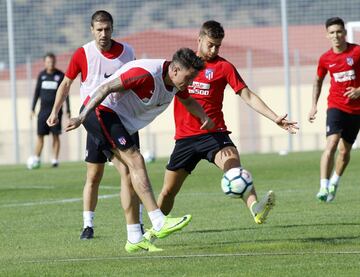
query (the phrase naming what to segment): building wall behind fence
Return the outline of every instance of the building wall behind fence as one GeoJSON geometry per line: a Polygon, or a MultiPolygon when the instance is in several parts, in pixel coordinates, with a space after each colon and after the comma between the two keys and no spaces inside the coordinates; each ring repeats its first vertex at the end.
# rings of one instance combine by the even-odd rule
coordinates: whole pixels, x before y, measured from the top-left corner
{"type": "MultiPolygon", "coordinates": [[[[77,48],[92,39],[90,31],[90,17],[96,10],[103,9],[108,10],[114,17],[114,38],[130,43],[135,49],[137,58],[171,58],[172,53],[184,46],[196,49],[198,29],[205,20],[214,19],[221,22],[225,28],[226,35],[221,48],[221,55],[231,61],[251,88],[255,91],[279,114],[288,114],[284,84],[282,34],[280,0],[269,1],[265,0],[226,1],[206,0],[167,1],[153,0],[129,0],[117,1],[81,0],[77,1],[61,0],[47,1],[43,0],[23,1],[13,0],[14,31],[17,84],[17,94],[19,134],[21,163],[32,153],[36,132],[36,123],[29,120],[30,103],[37,75],[42,68],[42,56],[49,51],[56,52],[59,68],[65,71],[72,54],[77,48]],[[27,68],[26,60],[31,60],[31,65],[27,68]]],[[[289,30],[289,49],[291,69],[291,110],[292,118],[301,122],[301,133],[293,137],[294,151],[321,149],[323,144],[326,98],[329,80],[325,80],[317,121],[313,124],[306,122],[311,101],[312,85],[318,57],[331,46],[325,37],[324,21],[331,16],[340,16],[346,21],[358,21],[358,12],[360,8],[360,1],[356,0],[341,1],[331,0],[298,0],[287,1],[289,30]],[[294,64],[295,53],[299,53],[300,63],[296,68],[294,64]]],[[[259,116],[243,104],[241,100],[228,88],[225,99],[224,110],[227,125],[233,132],[231,136],[241,152],[276,152],[288,148],[288,138],[286,133],[265,118],[259,116]]],[[[0,41],[0,101],[3,113],[0,119],[0,163],[14,163],[14,146],[12,108],[9,78],[9,57],[6,8],[6,1],[0,1],[0,36],[5,39],[0,41]]],[[[154,151],[158,156],[168,156],[173,146],[173,131],[172,106],[148,127],[140,132],[142,149],[154,151]]],[[[83,158],[86,131],[82,130],[62,135],[61,160],[78,160],[83,158]]],[[[72,113],[76,114],[80,106],[78,94],[79,83],[76,79],[71,92],[72,113]]],[[[50,160],[50,143],[47,139],[43,155],[44,160],[50,160]]]]}

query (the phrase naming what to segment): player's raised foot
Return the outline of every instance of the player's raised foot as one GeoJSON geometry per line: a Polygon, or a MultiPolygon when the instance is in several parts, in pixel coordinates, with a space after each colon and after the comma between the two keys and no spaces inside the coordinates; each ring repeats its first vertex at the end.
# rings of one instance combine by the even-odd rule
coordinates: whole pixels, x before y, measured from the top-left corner
{"type": "Polygon", "coordinates": [[[327,197],[326,202],[330,202],[334,200],[335,198],[338,187],[337,185],[330,185],[329,187],[329,191],[327,197]]]}
{"type": "Polygon", "coordinates": [[[316,196],[317,199],[322,202],[326,202],[327,201],[328,193],[329,195],[328,189],[324,188],[320,188],[320,189],[316,196]]]}
{"type": "Polygon", "coordinates": [[[256,203],[252,209],[254,219],[257,224],[261,224],[265,222],[270,211],[273,207],[275,204],[275,195],[273,191],[270,191],[266,193],[266,194],[260,202],[256,203]]]}
{"type": "Polygon", "coordinates": [[[191,221],[192,217],[191,215],[186,215],[184,216],[179,218],[175,218],[169,217],[170,216],[165,217],[165,222],[163,226],[160,230],[156,231],[153,227],[149,230],[148,231],[151,235],[156,237],[157,238],[164,238],[176,231],[180,230],[186,226],[191,221]]]}
{"type": "Polygon", "coordinates": [[[93,239],[94,235],[94,231],[93,228],[88,226],[89,227],[84,228],[81,233],[80,238],[82,240],[84,240],[93,239]]]}
{"type": "Polygon", "coordinates": [[[125,246],[125,250],[129,253],[140,252],[140,251],[153,252],[159,252],[164,250],[162,249],[157,247],[149,241],[148,240],[144,238],[143,240],[137,243],[132,243],[128,241],[127,242],[125,246]]]}

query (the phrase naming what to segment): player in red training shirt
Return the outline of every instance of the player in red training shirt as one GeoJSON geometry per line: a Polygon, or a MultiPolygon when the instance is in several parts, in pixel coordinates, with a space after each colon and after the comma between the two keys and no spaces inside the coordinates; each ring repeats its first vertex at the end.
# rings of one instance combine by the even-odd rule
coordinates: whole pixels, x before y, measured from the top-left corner
{"type": "MultiPolygon", "coordinates": [[[[173,206],[175,198],[187,176],[191,173],[201,159],[205,159],[219,167],[224,172],[237,167],[241,167],[240,158],[238,151],[229,136],[229,132],[225,124],[222,111],[222,105],[225,87],[228,83],[235,92],[250,106],[255,110],[276,123],[279,126],[293,134],[297,128],[296,122],[285,120],[286,116],[279,116],[275,113],[255,94],[248,88],[233,65],[218,54],[224,35],[224,30],[220,23],[213,21],[207,21],[202,26],[200,30],[197,53],[205,62],[205,68],[197,75],[189,89],[191,96],[197,100],[211,119],[215,122],[215,128],[208,130],[198,130],[201,123],[181,106],[175,98],[174,110],[176,130],[176,143],[167,166],[165,174],[163,187],[158,199],[158,205],[165,214],[169,214],[173,206]]],[[[244,200],[251,212],[256,223],[260,224],[264,222],[275,201],[274,193],[270,190],[259,203],[254,188],[244,200]]]]}
{"type": "Polygon", "coordinates": [[[318,100],[321,93],[322,83],[328,71],[330,74],[331,80],[328,98],[328,104],[326,124],[326,147],[322,155],[320,165],[320,189],[316,197],[321,201],[331,202],[335,197],[339,184],[340,177],[344,172],[350,160],[350,153],[359,131],[360,123],[360,46],[346,42],[346,32],[343,19],[337,17],[327,19],[325,24],[328,38],[330,40],[332,47],[320,57],[317,70],[317,75],[314,82],[313,89],[312,106],[308,118],[310,122],[314,121],[316,117],[318,100]],[[335,162],[335,151],[339,149],[337,157],[335,162]],[[331,170],[334,170],[333,175],[329,181],[331,170]]]}

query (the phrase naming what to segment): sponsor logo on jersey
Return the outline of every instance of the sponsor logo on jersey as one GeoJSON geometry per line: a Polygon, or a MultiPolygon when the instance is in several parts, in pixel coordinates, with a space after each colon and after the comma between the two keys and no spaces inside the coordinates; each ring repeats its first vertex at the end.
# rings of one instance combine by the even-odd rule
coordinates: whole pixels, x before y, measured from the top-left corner
{"type": "Polygon", "coordinates": [[[193,89],[210,89],[210,84],[206,83],[199,82],[193,81],[192,85],[193,89]]]}
{"type": "Polygon", "coordinates": [[[329,68],[331,68],[335,66],[337,64],[335,63],[333,64],[329,64],[329,68]]]}
{"type": "Polygon", "coordinates": [[[352,57],[348,57],[347,56],[346,61],[349,66],[351,66],[355,63],[354,62],[352,57]]]}
{"type": "Polygon", "coordinates": [[[202,95],[206,96],[209,95],[209,90],[193,89],[189,88],[188,90],[189,94],[195,94],[202,95]]]}
{"type": "Polygon", "coordinates": [[[206,69],[205,71],[205,75],[206,79],[211,80],[214,76],[214,70],[212,69],[206,69]]]}
{"type": "Polygon", "coordinates": [[[110,74],[104,73],[104,77],[105,79],[110,77],[112,74],[110,74]]]}
{"type": "Polygon", "coordinates": [[[192,94],[205,95],[205,96],[209,95],[210,84],[201,82],[198,82],[194,81],[191,86],[188,90],[190,94],[192,94]]]}
{"type": "Polygon", "coordinates": [[[118,139],[118,140],[121,145],[125,145],[127,141],[126,140],[124,136],[123,136],[119,138],[118,139]]]}
{"type": "Polygon", "coordinates": [[[354,80],[356,79],[355,71],[352,69],[350,70],[342,72],[334,73],[333,74],[334,80],[337,82],[344,82],[354,80]]]}
{"type": "Polygon", "coordinates": [[[41,84],[41,88],[44,89],[52,90],[56,90],[58,86],[58,82],[52,81],[43,81],[41,84]]]}

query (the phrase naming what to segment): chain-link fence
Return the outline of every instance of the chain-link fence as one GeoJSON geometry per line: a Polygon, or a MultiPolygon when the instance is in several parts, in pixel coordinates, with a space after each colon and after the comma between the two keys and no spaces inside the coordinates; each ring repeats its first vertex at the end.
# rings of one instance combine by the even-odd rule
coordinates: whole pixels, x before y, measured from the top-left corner
{"type": "MultiPolygon", "coordinates": [[[[14,35],[14,54],[16,69],[17,122],[19,142],[19,158],[22,163],[31,154],[35,135],[35,122],[30,122],[30,102],[33,94],[36,76],[43,67],[42,56],[50,50],[57,55],[57,67],[65,71],[73,51],[92,39],[90,29],[90,18],[94,11],[101,9],[109,11],[114,17],[114,38],[131,44],[135,49],[137,58],[170,58],[172,53],[177,49],[184,46],[196,49],[198,29],[205,20],[213,19],[222,23],[226,32],[220,54],[234,64],[251,89],[258,93],[277,113],[287,113],[290,107],[292,118],[299,121],[302,131],[293,138],[293,150],[298,151],[322,148],[324,142],[326,97],[328,86],[326,81],[321,98],[319,116],[315,124],[307,123],[307,114],[310,108],[313,80],[315,76],[317,58],[331,46],[325,37],[324,21],[329,17],[340,16],[347,22],[359,20],[360,1],[356,0],[341,1],[329,0],[301,0],[287,1],[288,44],[290,67],[291,100],[288,106],[284,76],[283,47],[281,19],[281,0],[229,0],[225,1],[205,0],[176,1],[172,0],[154,1],[129,0],[117,1],[104,1],[86,0],[72,1],[66,0],[43,1],[1,0],[0,5],[0,47],[0,97],[3,114],[0,120],[0,163],[11,163],[16,161],[14,155],[15,147],[13,102],[11,97],[14,93],[10,85],[8,28],[9,10],[9,3],[12,4],[12,16],[14,35]]],[[[229,89],[226,93],[224,107],[225,117],[229,129],[233,131],[232,138],[242,152],[272,152],[288,149],[288,139],[286,134],[266,119],[251,111],[229,89]]],[[[171,107],[146,129],[141,132],[141,142],[144,150],[154,151],[159,156],[168,156],[172,149],[174,132],[171,107]]],[[[61,159],[66,160],[78,160],[83,158],[84,130],[62,135],[61,159]]],[[[80,106],[78,80],[71,90],[72,113],[76,114],[80,106]]],[[[50,159],[48,151],[44,151],[44,160],[50,159]]],[[[47,142],[45,150],[51,146],[47,142]]]]}

